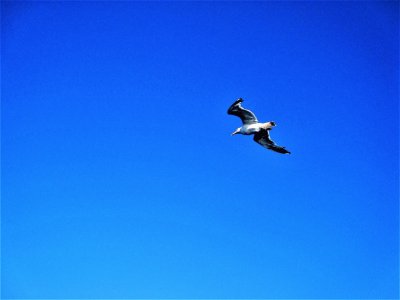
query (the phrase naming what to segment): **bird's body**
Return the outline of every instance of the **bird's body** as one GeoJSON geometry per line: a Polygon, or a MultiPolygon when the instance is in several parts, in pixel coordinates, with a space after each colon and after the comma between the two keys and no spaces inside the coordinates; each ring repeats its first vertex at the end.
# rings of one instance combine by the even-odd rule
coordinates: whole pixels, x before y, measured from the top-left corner
{"type": "Polygon", "coordinates": [[[232,104],[228,110],[228,114],[238,116],[242,121],[243,125],[235,130],[232,135],[238,134],[247,135],[254,135],[254,140],[261,145],[266,148],[282,154],[290,154],[290,152],[283,147],[277,145],[270,139],[269,132],[272,128],[276,126],[275,122],[272,121],[264,123],[260,123],[254,114],[254,113],[249,110],[242,107],[240,103],[244,101],[241,97],[232,104]]]}
{"type": "Polygon", "coordinates": [[[257,123],[255,124],[245,124],[241,127],[240,128],[240,134],[247,135],[248,135],[254,134],[262,130],[261,125],[261,123],[257,123]]]}

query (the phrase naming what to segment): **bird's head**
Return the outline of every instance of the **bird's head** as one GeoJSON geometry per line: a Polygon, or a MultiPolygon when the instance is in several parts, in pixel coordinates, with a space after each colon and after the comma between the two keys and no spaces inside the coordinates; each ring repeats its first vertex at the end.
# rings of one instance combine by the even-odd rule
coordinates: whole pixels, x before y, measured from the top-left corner
{"type": "Polygon", "coordinates": [[[241,128],[240,127],[236,129],[231,135],[232,136],[237,134],[240,133],[241,128]]]}

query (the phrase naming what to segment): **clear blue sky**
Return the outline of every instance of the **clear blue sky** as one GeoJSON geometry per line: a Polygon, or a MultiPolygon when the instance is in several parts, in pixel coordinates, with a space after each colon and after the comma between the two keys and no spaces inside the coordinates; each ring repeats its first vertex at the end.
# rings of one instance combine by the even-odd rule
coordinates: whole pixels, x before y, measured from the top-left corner
{"type": "Polygon", "coordinates": [[[394,298],[398,298],[399,260],[398,148],[399,2],[394,2],[72,2],[3,2],[2,9],[2,298],[394,298]],[[282,155],[269,151],[254,143],[251,137],[230,135],[240,124],[240,119],[226,114],[227,107],[239,97],[245,98],[244,106],[253,110],[261,121],[275,121],[278,126],[270,133],[273,140],[291,150],[292,155],[282,155]]]}

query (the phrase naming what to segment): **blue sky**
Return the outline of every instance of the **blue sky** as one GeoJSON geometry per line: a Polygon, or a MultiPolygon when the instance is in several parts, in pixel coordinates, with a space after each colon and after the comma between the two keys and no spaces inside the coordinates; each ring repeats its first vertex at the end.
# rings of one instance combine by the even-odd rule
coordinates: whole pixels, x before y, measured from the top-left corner
{"type": "Polygon", "coordinates": [[[2,1],[2,298],[398,298],[399,261],[398,146],[399,2],[15,2],[2,1]],[[226,114],[228,106],[239,97],[246,99],[242,106],[252,109],[261,121],[274,120],[278,126],[270,133],[273,139],[290,150],[293,155],[281,155],[262,148],[247,136],[229,136],[240,124],[240,119],[226,114]]]}

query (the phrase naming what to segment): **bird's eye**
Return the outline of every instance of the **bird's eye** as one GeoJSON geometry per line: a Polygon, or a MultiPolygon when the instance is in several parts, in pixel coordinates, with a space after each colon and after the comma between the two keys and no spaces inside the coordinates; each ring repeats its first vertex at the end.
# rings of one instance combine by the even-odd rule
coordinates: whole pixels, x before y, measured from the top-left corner
{"type": "Polygon", "coordinates": [[[273,126],[276,126],[275,122],[272,121],[272,122],[269,123],[273,126]]]}

